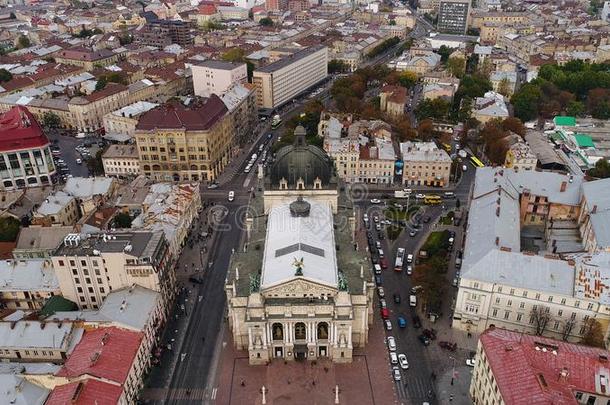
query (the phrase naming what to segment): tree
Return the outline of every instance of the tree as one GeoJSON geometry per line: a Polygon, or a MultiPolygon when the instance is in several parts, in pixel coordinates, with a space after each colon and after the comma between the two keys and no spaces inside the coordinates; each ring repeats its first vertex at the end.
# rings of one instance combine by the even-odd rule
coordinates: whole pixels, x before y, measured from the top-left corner
{"type": "Polygon", "coordinates": [[[401,73],[400,74],[398,80],[399,84],[404,87],[409,88],[413,87],[416,83],[418,79],[417,74],[413,72],[409,71],[405,71],[401,73]]]}
{"type": "Polygon", "coordinates": [[[262,26],[267,26],[267,27],[275,25],[274,24],[272,18],[266,17],[259,20],[259,24],[262,26]]]}
{"type": "Polygon", "coordinates": [[[0,220],[0,242],[12,242],[16,240],[18,235],[21,223],[18,219],[11,217],[2,217],[0,220]]]}
{"type": "Polygon", "coordinates": [[[61,120],[59,116],[52,112],[48,111],[43,114],[42,121],[43,126],[47,127],[48,128],[58,128],[61,124],[61,120]]]}
{"type": "Polygon", "coordinates": [[[458,111],[463,98],[469,98],[473,100],[477,97],[483,96],[486,92],[491,90],[492,86],[490,82],[486,77],[479,74],[473,74],[469,75],[464,75],[460,82],[460,84],[454,96],[454,109],[458,111]]]}
{"type": "Polygon", "coordinates": [[[502,121],[502,128],[506,131],[511,131],[521,136],[525,136],[526,130],[526,129],[522,122],[517,118],[513,117],[509,117],[502,121]]]}
{"type": "Polygon", "coordinates": [[[562,336],[562,341],[567,341],[576,323],[575,320],[574,320],[570,318],[563,322],[562,336]]]}
{"type": "Polygon", "coordinates": [[[452,53],[452,49],[444,45],[441,45],[437,52],[441,57],[441,63],[445,64],[448,60],[449,59],[449,55],[452,53]]]}
{"type": "Polygon", "coordinates": [[[507,79],[509,78],[503,77],[498,84],[498,87],[497,92],[501,94],[506,97],[509,97],[512,93],[511,86],[511,82],[507,79]]]}
{"type": "Polygon", "coordinates": [[[595,178],[606,178],[610,177],[610,164],[607,159],[602,158],[596,162],[595,167],[591,169],[588,171],[588,175],[595,178]]]}
{"type": "Polygon", "coordinates": [[[25,35],[21,35],[18,39],[18,48],[21,49],[30,47],[31,43],[30,39],[26,36],[25,35]]]}
{"type": "Polygon", "coordinates": [[[542,305],[538,305],[533,308],[530,312],[530,318],[533,319],[533,323],[535,327],[535,334],[540,336],[545,332],[547,325],[551,318],[548,307],[542,305]]]}
{"type": "Polygon", "coordinates": [[[96,83],[95,87],[95,91],[99,91],[105,88],[108,82],[108,81],[105,76],[101,76],[96,83]]]}
{"type": "Polygon", "coordinates": [[[4,69],[0,69],[0,83],[10,81],[13,77],[11,73],[8,70],[4,69]]]}
{"type": "Polygon", "coordinates": [[[115,216],[113,220],[114,222],[114,227],[124,229],[131,228],[132,220],[132,219],[129,214],[124,212],[121,212],[116,215],[115,216]]]}
{"type": "Polygon", "coordinates": [[[529,121],[537,118],[539,111],[539,104],[542,99],[542,93],[540,88],[537,84],[531,83],[527,83],[521,87],[521,89],[512,96],[511,103],[513,104],[515,116],[519,118],[523,121],[529,121]]]}
{"type": "Polygon", "coordinates": [[[450,104],[447,100],[440,98],[433,99],[426,99],[420,102],[417,106],[415,110],[415,114],[418,119],[432,118],[435,119],[445,119],[449,113],[450,104]]]}
{"type": "Polygon", "coordinates": [[[504,165],[506,154],[508,150],[508,144],[506,140],[507,132],[503,129],[499,120],[493,120],[487,122],[481,130],[479,134],[485,145],[485,153],[488,159],[493,163],[497,165],[504,165]]]}
{"type": "Polygon", "coordinates": [[[373,48],[368,54],[368,58],[373,58],[383,53],[384,52],[400,43],[400,38],[396,37],[392,37],[384,41],[380,44],[373,48]]]}
{"type": "Polygon", "coordinates": [[[582,338],[580,343],[589,346],[601,348],[605,348],[604,336],[604,332],[600,323],[594,318],[588,318],[584,323],[584,331],[582,335],[582,338]]]}
{"type": "Polygon", "coordinates": [[[104,171],[102,159],[103,150],[98,150],[95,157],[89,158],[86,162],[87,167],[91,175],[96,176],[100,176],[104,175],[104,171]]]}
{"type": "Polygon", "coordinates": [[[455,77],[460,78],[465,74],[466,64],[466,59],[459,57],[450,57],[448,60],[446,65],[449,72],[455,77]]]}
{"type": "Polygon", "coordinates": [[[328,62],[328,72],[332,74],[333,73],[344,73],[349,71],[349,65],[343,61],[335,59],[332,59],[332,60],[328,62]]]}
{"type": "Polygon", "coordinates": [[[432,120],[428,119],[423,119],[425,120],[420,121],[417,130],[418,136],[421,140],[426,141],[430,140],[436,136],[436,131],[434,130],[434,126],[432,120]]]}
{"type": "Polygon", "coordinates": [[[566,111],[567,115],[576,117],[580,117],[584,115],[585,111],[585,107],[584,103],[580,101],[572,100],[567,104],[566,111]]]}

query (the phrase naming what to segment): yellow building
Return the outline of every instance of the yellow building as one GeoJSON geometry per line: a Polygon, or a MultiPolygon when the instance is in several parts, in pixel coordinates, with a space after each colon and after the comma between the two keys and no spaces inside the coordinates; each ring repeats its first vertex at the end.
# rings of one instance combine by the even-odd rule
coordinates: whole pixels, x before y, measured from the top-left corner
{"type": "Polygon", "coordinates": [[[195,101],[187,107],[180,103],[170,103],[151,110],[142,115],[136,128],[135,136],[138,143],[141,172],[148,177],[166,181],[214,181],[229,162],[235,140],[234,128],[231,117],[226,106],[218,96],[212,94],[208,99],[195,101]]]}
{"type": "Polygon", "coordinates": [[[113,64],[119,60],[120,54],[114,52],[106,49],[98,50],[83,48],[73,48],[60,51],[54,56],[56,63],[62,63],[82,67],[86,70],[92,70],[98,66],[105,67],[113,64]]]}

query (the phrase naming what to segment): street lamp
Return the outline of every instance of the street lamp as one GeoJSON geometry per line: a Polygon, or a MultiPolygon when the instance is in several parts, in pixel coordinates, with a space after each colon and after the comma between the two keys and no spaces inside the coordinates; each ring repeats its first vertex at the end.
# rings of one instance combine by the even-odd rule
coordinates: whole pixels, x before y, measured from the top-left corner
{"type": "Polygon", "coordinates": [[[454,385],[455,369],[455,363],[456,359],[454,357],[450,356],[449,357],[452,361],[452,368],[451,383],[449,383],[453,386],[454,385]]]}

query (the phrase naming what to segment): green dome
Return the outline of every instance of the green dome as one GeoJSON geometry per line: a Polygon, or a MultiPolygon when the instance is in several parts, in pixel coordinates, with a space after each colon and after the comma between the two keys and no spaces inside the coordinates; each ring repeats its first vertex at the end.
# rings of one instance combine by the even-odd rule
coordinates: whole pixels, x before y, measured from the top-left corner
{"type": "Polygon", "coordinates": [[[331,159],[320,147],[305,144],[305,130],[302,126],[298,126],[295,130],[295,141],[294,145],[286,146],[279,150],[277,154],[274,162],[269,171],[269,180],[272,186],[278,186],[281,179],[286,179],[289,188],[295,187],[298,180],[303,179],[306,188],[312,186],[316,178],[320,179],[323,187],[327,186],[333,180],[333,165],[331,159]]]}

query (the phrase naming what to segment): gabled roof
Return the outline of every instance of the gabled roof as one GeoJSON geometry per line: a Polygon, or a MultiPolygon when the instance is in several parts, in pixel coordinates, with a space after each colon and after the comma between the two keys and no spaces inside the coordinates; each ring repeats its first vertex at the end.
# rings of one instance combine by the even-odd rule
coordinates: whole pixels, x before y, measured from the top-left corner
{"type": "Polygon", "coordinates": [[[0,151],[8,151],[35,148],[40,148],[49,144],[49,140],[43,132],[42,128],[27,108],[22,106],[15,106],[0,116],[0,151]]]}
{"type": "Polygon", "coordinates": [[[138,130],[173,129],[198,130],[209,130],[227,113],[228,109],[220,98],[213,93],[210,97],[187,107],[180,103],[171,103],[152,109],[141,115],[136,128],[138,130]]]}
{"type": "Polygon", "coordinates": [[[92,404],[103,405],[111,405],[118,404],[123,391],[122,387],[94,379],[88,378],[83,380],[56,386],[47,398],[45,405],[63,405],[67,404],[76,405],[88,405],[92,404]]]}

